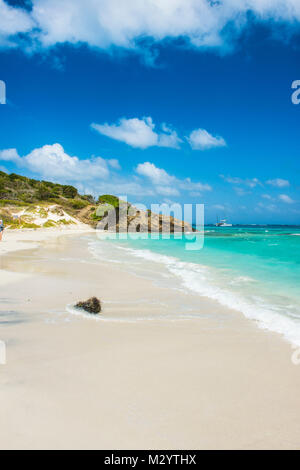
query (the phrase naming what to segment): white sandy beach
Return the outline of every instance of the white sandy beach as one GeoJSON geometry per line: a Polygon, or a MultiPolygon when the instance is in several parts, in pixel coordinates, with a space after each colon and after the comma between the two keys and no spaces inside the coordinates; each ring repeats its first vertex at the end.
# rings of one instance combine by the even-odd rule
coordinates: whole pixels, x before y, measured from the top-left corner
{"type": "Polygon", "coordinates": [[[0,247],[1,260],[0,281],[1,290],[0,337],[7,345],[7,364],[0,367],[0,449],[7,449],[137,449],[297,449],[300,445],[300,367],[291,363],[292,347],[278,335],[258,329],[254,322],[246,320],[239,312],[227,309],[214,302],[191,293],[160,286],[145,276],[139,276],[128,266],[93,258],[88,249],[88,238],[96,235],[84,226],[79,229],[66,231],[48,230],[6,232],[0,247]],[[100,297],[103,303],[103,312],[99,319],[73,315],[65,306],[94,295],[100,297]]]}

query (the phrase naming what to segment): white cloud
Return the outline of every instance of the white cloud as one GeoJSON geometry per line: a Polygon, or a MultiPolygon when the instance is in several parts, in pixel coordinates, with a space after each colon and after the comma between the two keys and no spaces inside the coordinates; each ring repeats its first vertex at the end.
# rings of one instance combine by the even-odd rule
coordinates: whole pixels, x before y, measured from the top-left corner
{"type": "Polygon", "coordinates": [[[14,163],[18,168],[25,169],[43,179],[63,183],[70,183],[77,187],[79,191],[96,195],[107,193],[126,196],[134,196],[142,198],[160,196],[179,196],[182,191],[208,191],[212,189],[209,185],[198,182],[192,182],[190,178],[180,179],[167,173],[164,169],[156,167],[153,163],[147,162],[138,165],[132,175],[125,176],[115,171],[121,168],[117,159],[104,159],[100,157],[92,157],[88,159],[80,159],[75,156],[68,155],[59,143],[48,145],[33,150],[25,156],[20,156],[16,149],[10,149],[0,150],[0,161],[14,163]]]}
{"type": "Polygon", "coordinates": [[[269,200],[272,200],[272,197],[268,194],[264,194],[263,193],[262,198],[269,200]]]}
{"type": "MultiPolygon", "coordinates": [[[[122,118],[115,124],[102,124],[92,123],[91,127],[101,134],[118,141],[124,142],[132,147],[145,149],[153,146],[174,148],[179,149],[182,142],[175,130],[163,123],[160,132],[156,132],[155,125],[151,117],[143,117],[142,119],[136,118],[122,118]]],[[[193,150],[206,150],[215,147],[222,147],[227,145],[223,137],[213,136],[203,129],[193,130],[187,139],[193,150]]]]}
{"type": "Polygon", "coordinates": [[[179,196],[180,194],[180,193],[177,189],[173,187],[163,186],[156,186],[156,192],[161,195],[168,196],[179,196]]]}
{"type": "Polygon", "coordinates": [[[259,185],[261,185],[260,181],[256,178],[253,178],[249,180],[246,180],[245,184],[251,188],[253,188],[259,185]]]}
{"type": "Polygon", "coordinates": [[[290,186],[290,182],[289,181],[284,179],[276,178],[277,179],[268,180],[266,183],[268,184],[279,188],[288,187],[290,186]]]}
{"type": "Polygon", "coordinates": [[[79,44],[85,43],[92,47],[97,47],[103,49],[109,49],[114,46],[130,49],[141,49],[141,39],[147,39],[151,44],[160,42],[167,38],[172,39],[183,38],[194,47],[225,47],[232,46],[232,37],[248,25],[248,14],[250,10],[259,21],[288,22],[294,23],[300,20],[300,5],[298,0],[233,0],[219,1],[197,0],[87,0],[32,0],[33,7],[30,14],[17,8],[10,8],[1,0],[0,7],[3,18],[1,24],[4,31],[4,38],[16,33],[31,30],[31,38],[39,42],[42,47],[49,47],[61,43],[79,44]]]}
{"type": "Polygon", "coordinates": [[[101,0],[97,2],[93,0],[68,0],[34,0],[33,16],[42,29],[41,40],[45,46],[53,45],[59,42],[86,42],[92,46],[103,48],[108,48],[113,45],[131,49],[135,48],[141,37],[152,38],[153,42],[161,41],[167,37],[171,38],[186,37],[196,46],[207,45],[219,45],[223,42],[220,37],[220,32],[228,20],[226,12],[219,8],[212,8],[206,0],[142,0],[129,0],[125,2],[118,0],[101,0]]]}
{"type": "Polygon", "coordinates": [[[144,117],[143,119],[135,118],[128,119],[124,118],[120,119],[117,124],[98,124],[94,123],[90,126],[101,134],[116,140],[124,142],[133,147],[144,149],[153,146],[176,148],[177,149],[182,141],[174,130],[172,130],[163,124],[162,127],[163,132],[159,133],[155,131],[155,125],[151,117],[144,117]]]}
{"type": "Polygon", "coordinates": [[[152,163],[148,162],[144,162],[139,164],[136,169],[136,173],[142,176],[147,178],[151,182],[155,189],[158,194],[162,194],[168,196],[175,196],[180,194],[180,191],[188,191],[197,192],[200,196],[200,192],[207,191],[211,191],[212,189],[210,185],[199,182],[192,182],[190,178],[180,179],[173,176],[168,173],[163,169],[157,167],[152,163]]]}
{"type": "Polygon", "coordinates": [[[182,141],[178,136],[176,131],[167,126],[164,122],[161,127],[163,132],[158,135],[158,140],[160,148],[161,147],[167,147],[174,148],[178,149],[179,148],[182,141]]]}
{"type": "Polygon", "coordinates": [[[270,212],[278,212],[278,207],[274,204],[267,204],[260,202],[259,204],[258,202],[258,207],[256,209],[257,212],[262,212],[266,210],[270,212]]]}
{"type": "Polygon", "coordinates": [[[17,164],[21,162],[21,159],[19,155],[18,154],[17,150],[12,148],[13,149],[7,149],[0,151],[0,160],[10,162],[17,163],[17,164]]]}
{"type": "Polygon", "coordinates": [[[12,38],[15,35],[19,33],[24,33],[29,31],[33,29],[34,24],[33,20],[27,12],[23,10],[18,8],[14,8],[10,6],[2,0],[0,0],[0,46],[11,47],[17,45],[12,38]]]}
{"type": "Polygon", "coordinates": [[[116,159],[109,159],[107,160],[106,160],[109,166],[114,169],[116,170],[120,170],[121,168],[119,161],[116,159]]]}
{"type": "Polygon", "coordinates": [[[228,176],[228,177],[223,176],[225,175],[221,175],[219,176],[227,182],[231,184],[236,184],[240,185],[244,183],[244,180],[240,179],[242,178],[228,176]]]}
{"type": "Polygon", "coordinates": [[[244,196],[248,194],[252,194],[251,193],[250,191],[246,191],[244,188],[238,187],[234,187],[234,190],[238,196],[244,196]]]}
{"type": "Polygon", "coordinates": [[[199,182],[192,182],[190,178],[186,178],[182,180],[177,179],[177,183],[180,189],[188,191],[199,192],[207,191],[211,191],[213,189],[210,185],[199,182]]]}
{"type": "Polygon", "coordinates": [[[205,150],[216,147],[223,147],[227,145],[225,141],[222,137],[218,136],[214,136],[204,129],[197,129],[193,130],[187,139],[191,146],[195,150],[205,150]]]}
{"type": "Polygon", "coordinates": [[[145,176],[150,179],[153,184],[158,185],[164,185],[162,184],[169,185],[176,182],[176,178],[170,175],[163,169],[158,168],[154,164],[149,162],[144,162],[146,163],[141,163],[137,165],[136,172],[140,175],[145,176]]]}
{"type": "Polygon", "coordinates": [[[116,160],[107,160],[100,157],[93,157],[90,159],[79,160],[78,157],[66,154],[63,148],[59,143],[51,145],[46,145],[40,148],[35,149],[27,155],[20,157],[16,149],[8,149],[0,151],[0,160],[13,162],[19,166],[27,169],[32,172],[37,174],[44,178],[55,179],[62,181],[78,181],[76,182],[98,179],[106,179],[109,175],[109,164],[111,167],[113,161],[113,165],[116,166],[116,160]]]}
{"type": "Polygon", "coordinates": [[[279,195],[279,199],[285,203],[289,204],[293,204],[295,201],[289,196],[284,194],[280,194],[282,195],[279,195]]]}
{"type": "Polygon", "coordinates": [[[258,178],[253,178],[243,179],[238,177],[234,177],[221,175],[219,176],[225,181],[231,184],[235,185],[246,186],[250,188],[253,188],[257,186],[262,186],[262,184],[258,178]]]}

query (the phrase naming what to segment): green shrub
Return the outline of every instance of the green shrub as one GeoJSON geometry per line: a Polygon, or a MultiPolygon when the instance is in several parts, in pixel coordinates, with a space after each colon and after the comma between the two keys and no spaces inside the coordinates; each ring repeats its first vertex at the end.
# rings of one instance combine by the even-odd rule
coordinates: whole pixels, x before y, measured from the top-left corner
{"type": "Polygon", "coordinates": [[[38,213],[41,218],[47,218],[48,214],[48,212],[42,207],[41,207],[38,212],[38,213]]]}
{"type": "Polygon", "coordinates": [[[67,221],[66,219],[62,219],[60,220],[56,223],[64,225],[70,225],[75,223],[71,220],[69,220],[67,221]]]}
{"type": "Polygon", "coordinates": [[[20,228],[32,229],[36,229],[41,227],[33,223],[25,223],[27,222],[23,223],[21,221],[20,228]]]}
{"type": "Polygon", "coordinates": [[[76,199],[72,201],[71,206],[72,208],[77,209],[82,209],[88,206],[90,202],[78,199],[76,199]]]}
{"type": "Polygon", "coordinates": [[[47,200],[53,198],[54,196],[50,189],[44,184],[46,183],[40,183],[40,185],[37,190],[36,189],[35,195],[38,200],[47,200]]]}
{"type": "Polygon", "coordinates": [[[8,191],[5,190],[0,188],[0,199],[6,199],[9,195],[8,191]]]}
{"type": "Polygon", "coordinates": [[[21,201],[29,203],[34,202],[34,195],[32,193],[26,192],[28,193],[22,193],[19,195],[19,199],[21,199],[21,201]]]}
{"type": "Polygon", "coordinates": [[[29,205],[22,201],[6,199],[1,199],[0,202],[0,206],[10,205],[14,206],[18,206],[23,207],[21,206],[25,206],[29,205]]]}
{"type": "Polygon", "coordinates": [[[23,181],[27,181],[27,178],[23,176],[13,173],[12,173],[9,175],[8,176],[11,181],[17,181],[15,180],[23,181]]]}
{"type": "Polygon", "coordinates": [[[116,196],[110,195],[103,195],[98,197],[98,203],[103,204],[107,204],[111,205],[116,208],[120,207],[119,206],[119,200],[116,196]]]}
{"type": "Polygon", "coordinates": [[[81,198],[87,201],[92,204],[95,204],[95,198],[91,195],[84,195],[80,197],[83,197],[81,198]]]}
{"type": "Polygon", "coordinates": [[[46,228],[55,227],[56,225],[57,224],[53,221],[49,220],[43,224],[43,227],[46,228]]]}
{"type": "Polygon", "coordinates": [[[40,183],[40,181],[33,179],[29,179],[28,181],[29,185],[33,188],[39,185],[40,183]]]}
{"type": "Polygon", "coordinates": [[[96,210],[92,215],[91,213],[91,217],[93,220],[100,221],[103,219],[103,216],[101,216],[97,215],[97,214],[96,210]]]}
{"type": "Polygon", "coordinates": [[[63,186],[63,195],[64,197],[73,199],[77,196],[78,192],[76,188],[72,186],[68,185],[64,185],[66,186],[63,186]]]}

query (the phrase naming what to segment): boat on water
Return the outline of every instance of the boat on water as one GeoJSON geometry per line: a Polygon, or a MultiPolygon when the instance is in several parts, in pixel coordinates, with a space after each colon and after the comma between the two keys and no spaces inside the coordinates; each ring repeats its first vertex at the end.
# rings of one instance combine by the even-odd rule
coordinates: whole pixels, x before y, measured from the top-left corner
{"type": "Polygon", "coordinates": [[[227,223],[227,219],[222,219],[216,223],[215,226],[218,227],[232,227],[232,224],[227,223]]]}

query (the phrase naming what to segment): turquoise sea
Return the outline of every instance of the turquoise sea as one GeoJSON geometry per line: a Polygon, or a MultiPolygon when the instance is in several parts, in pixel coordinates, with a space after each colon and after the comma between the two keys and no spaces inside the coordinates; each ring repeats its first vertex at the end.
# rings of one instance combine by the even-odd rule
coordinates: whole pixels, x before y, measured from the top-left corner
{"type": "Polygon", "coordinates": [[[222,304],[240,311],[247,317],[257,321],[258,326],[280,333],[290,342],[300,345],[300,226],[247,226],[221,227],[206,226],[204,233],[204,247],[199,250],[187,250],[185,246],[192,241],[183,238],[157,239],[133,237],[126,240],[108,241],[132,256],[143,260],[144,266],[149,261],[164,265],[170,273],[178,278],[183,288],[216,300],[222,304]]]}

